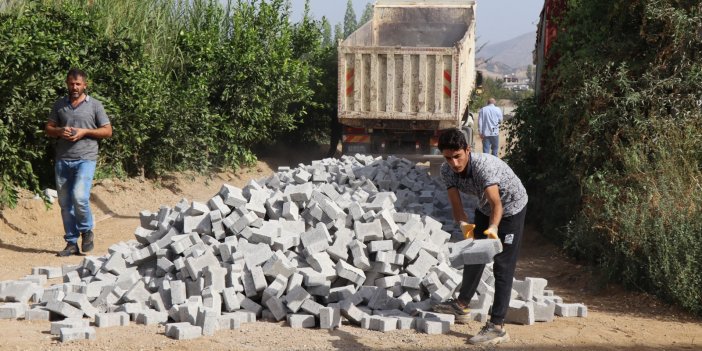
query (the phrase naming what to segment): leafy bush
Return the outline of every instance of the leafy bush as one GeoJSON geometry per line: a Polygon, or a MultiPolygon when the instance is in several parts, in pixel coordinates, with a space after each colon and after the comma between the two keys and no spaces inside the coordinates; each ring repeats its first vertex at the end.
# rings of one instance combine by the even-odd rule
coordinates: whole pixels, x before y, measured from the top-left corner
{"type": "Polygon", "coordinates": [[[225,162],[231,162],[228,156],[239,158],[243,146],[272,140],[283,133],[292,130],[296,119],[303,111],[290,111],[289,106],[299,101],[304,101],[312,95],[306,84],[310,70],[304,62],[294,57],[293,38],[293,30],[289,22],[285,2],[281,0],[267,2],[261,2],[256,5],[239,2],[227,24],[232,30],[225,40],[218,55],[218,74],[213,81],[214,90],[211,99],[217,102],[216,111],[223,116],[228,127],[220,133],[219,138],[235,141],[230,145],[223,145],[225,152],[225,162]]]}
{"type": "Polygon", "coordinates": [[[513,91],[505,88],[503,82],[492,78],[487,78],[483,80],[482,89],[482,93],[479,95],[474,93],[470,101],[469,109],[472,111],[476,111],[488,104],[487,103],[489,98],[494,98],[498,100],[503,99],[511,100],[517,102],[529,97],[534,93],[530,90],[524,91],[513,91]]]}
{"type": "Polygon", "coordinates": [[[0,13],[0,66],[0,110],[0,168],[2,172],[2,183],[0,187],[0,204],[14,204],[17,195],[16,186],[38,191],[40,184],[54,179],[51,164],[51,146],[44,136],[43,129],[53,103],[59,95],[65,94],[65,73],[68,67],[76,65],[87,55],[90,47],[98,49],[101,43],[97,43],[92,35],[93,27],[74,7],[67,5],[64,12],[54,12],[51,8],[40,6],[29,6],[14,14],[0,13]],[[71,32],[64,29],[71,28],[71,32]]]}
{"type": "Polygon", "coordinates": [[[523,101],[512,124],[510,161],[527,185],[530,196],[530,213],[546,233],[563,242],[565,248],[578,257],[598,263],[608,279],[620,281],[632,288],[648,291],[697,313],[702,313],[702,242],[698,239],[702,229],[702,87],[702,13],[697,2],[630,0],[611,1],[567,1],[568,9],[558,26],[568,29],[560,31],[550,55],[551,67],[544,78],[546,94],[523,101]]]}
{"type": "Polygon", "coordinates": [[[300,115],[294,123],[299,127],[288,134],[281,136],[281,140],[290,143],[323,144],[329,141],[331,125],[337,120],[337,87],[338,73],[337,50],[329,36],[331,32],[324,33],[326,27],[330,32],[330,25],[324,18],[320,21],[315,21],[310,18],[309,7],[306,5],[302,20],[294,26],[293,40],[295,51],[294,55],[309,64],[310,69],[307,84],[312,94],[309,98],[291,105],[293,109],[303,111],[304,115],[300,115]]]}
{"type": "Polygon", "coordinates": [[[258,143],[269,142],[297,128],[303,128],[298,132],[313,141],[315,133],[323,133],[317,122],[329,106],[327,96],[314,93],[324,82],[329,49],[321,49],[321,24],[307,20],[298,25],[290,23],[288,3],[284,0],[240,0],[228,2],[226,6],[215,0],[176,1],[164,0],[84,1],[80,0],[10,1],[0,9],[0,96],[0,206],[16,204],[16,187],[24,187],[36,192],[43,186],[53,186],[52,141],[44,136],[43,129],[54,100],[65,94],[65,73],[71,67],[82,67],[89,75],[89,94],[103,101],[114,128],[113,137],[101,141],[98,176],[121,175],[157,176],[168,170],[201,170],[223,167],[236,167],[256,161],[251,148],[258,143]]]}

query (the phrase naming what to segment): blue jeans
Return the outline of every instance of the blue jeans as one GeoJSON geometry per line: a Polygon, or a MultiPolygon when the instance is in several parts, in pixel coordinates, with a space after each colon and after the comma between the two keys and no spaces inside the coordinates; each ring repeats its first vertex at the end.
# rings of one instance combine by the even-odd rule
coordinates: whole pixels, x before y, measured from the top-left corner
{"type": "Polygon", "coordinates": [[[497,157],[498,156],[499,144],[499,136],[485,136],[483,139],[483,153],[490,153],[495,156],[497,157]]]}
{"type": "Polygon", "coordinates": [[[89,201],[92,182],[96,167],[96,161],[92,160],[57,160],[55,167],[56,184],[59,204],[61,208],[61,214],[65,233],[64,238],[66,242],[76,244],[81,233],[92,230],[94,223],[89,201]]]}

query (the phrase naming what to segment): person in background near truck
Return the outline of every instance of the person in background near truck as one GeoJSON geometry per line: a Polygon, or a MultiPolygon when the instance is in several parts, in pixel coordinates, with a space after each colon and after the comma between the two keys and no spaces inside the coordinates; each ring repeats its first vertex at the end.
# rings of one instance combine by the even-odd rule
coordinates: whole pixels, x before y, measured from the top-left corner
{"type": "MultiPolygon", "coordinates": [[[[495,280],[495,291],[490,320],[482,328],[479,333],[468,341],[473,344],[496,344],[510,339],[503,325],[511,296],[512,285],[524,224],[528,199],[526,191],[520,180],[506,163],[493,155],[482,153],[472,153],[463,133],[457,129],[449,129],[442,132],[438,141],[438,147],[445,159],[440,172],[442,178],[447,188],[448,196],[452,209],[453,218],[464,227],[469,220],[462,203],[460,192],[478,196],[479,204],[475,211],[475,239],[499,239],[503,247],[503,251],[494,257],[493,271],[495,280]]],[[[435,312],[455,314],[457,322],[467,323],[470,319],[469,304],[479,284],[485,265],[464,265],[462,284],[458,297],[434,306],[435,312]]]]}
{"type": "Polygon", "coordinates": [[[98,139],[112,137],[112,127],[101,102],[85,93],[87,86],[87,75],[81,70],[72,67],[67,74],[66,81],[68,96],[60,98],[54,104],[44,130],[48,136],[57,138],[55,160],[55,178],[65,235],[66,247],[56,255],[61,256],[80,254],[77,242],[80,235],[82,237],[81,248],[83,252],[90,252],[94,246],[93,220],[89,200],[98,152],[98,139]]]}
{"type": "Polygon", "coordinates": [[[497,157],[499,148],[499,125],[503,119],[503,115],[501,110],[495,106],[496,101],[493,97],[488,100],[488,105],[480,109],[478,119],[478,129],[483,145],[483,153],[490,153],[497,157]]]}

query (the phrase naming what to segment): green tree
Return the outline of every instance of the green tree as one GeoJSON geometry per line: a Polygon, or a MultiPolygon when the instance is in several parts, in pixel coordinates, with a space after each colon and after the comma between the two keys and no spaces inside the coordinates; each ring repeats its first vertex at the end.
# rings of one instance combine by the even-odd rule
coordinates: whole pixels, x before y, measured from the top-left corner
{"type": "Polygon", "coordinates": [[[343,26],[341,23],[337,23],[334,27],[334,41],[337,42],[339,41],[337,40],[341,40],[345,39],[344,35],[343,26]]]}
{"type": "Polygon", "coordinates": [[[373,7],[372,3],[368,3],[365,7],[361,17],[358,23],[358,27],[362,26],[373,18],[373,7]]]}
{"type": "Polygon", "coordinates": [[[295,123],[304,112],[298,109],[293,110],[289,109],[291,104],[308,99],[312,92],[307,85],[308,76],[310,68],[306,62],[296,58],[300,50],[293,45],[294,31],[288,20],[286,4],[285,0],[273,0],[257,2],[238,2],[234,12],[229,19],[232,30],[220,48],[217,57],[217,75],[213,80],[213,90],[209,101],[217,101],[214,112],[221,116],[223,125],[219,133],[214,134],[217,139],[231,141],[212,151],[219,157],[219,162],[226,164],[235,163],[242,158],[252,157],[250,146],[263,142],[271,142],[281,135],[294,129],[295,123]]]}
{"type": "Polygon", "coordinates": [[[316,144],[327,142],[330,132],[330,122],[336,117],[337,65],[336,47],[331,44],[331,27],[325,17],[320,21],[315,21],[309,16],[309,12],[305,11],[302,21],[294,25],[294,41],[297,55],[302,59],[310,64],[311,68],[308,76],[307,85],[310,90],[314,92],[309,98],[291,104],[291,109],[302,111],[296,122],[298,129],[284,136],[284,140],[293,144],[307,143],[316,144]]]}
{"type": "Polygon", "coordinates": [[[502,99],[506,99],[518,102],[526,97],[530,96],[531,92],[521,91],[518,92],[512,91],[504,87],[502,80],[489,78],[485,78],[483,82],[483,89],[482,94],[479,95],[475,94],[470,101],[469,108],[472,111],[476,111],[487,105],[488,98],[502,99]]]}
{"type": "Polygon", "coordinates": [[[527,66],[526,74],[529,81],[529,86],[533,89],[535,85],[534,68],[534,66],[530,64],[530,65],[527,66]]]}
{"type": "Polygon", "coordinates": [[[322,17],[321,27],[322,33],[322,46],[326,47],[334,45],[334,41],[331,24],[329,22],[326,17],[322,17]]]}
{"type": "Polygon", "coordinates": [[[346,38],[357,29],[358,25],[357,18],[353,6],[352,0],[347,0],[347,4],[344,18],[343,29],[343,38],[346,38]]]}

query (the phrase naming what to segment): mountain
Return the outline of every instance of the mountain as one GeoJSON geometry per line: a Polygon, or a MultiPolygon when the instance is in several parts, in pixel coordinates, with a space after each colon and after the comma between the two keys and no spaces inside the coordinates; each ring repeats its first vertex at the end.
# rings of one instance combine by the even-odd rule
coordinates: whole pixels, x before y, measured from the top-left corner
{"type": "Polygon", "coordinates": [[[523,70],[529,65],[533,64],[533,51],[535,46],[536,36],[536,32],[534,31],[505,41],[493,44],[488,43],[475,54],[479,64],[482,61],[487,61],[487,70],[492,71],[491,66],[499,67],[501,73],[513,73],[511,72],[504,72],[506,65],[514,71],[519,71],[523,70]]]}
{"type": "Polygon", "coordinates": [[[508,75],[516,72],[517,70],[503,63],[492,60],[488,61],[479,57],[476,61],[476,65],[479,70],[483,71],[484,76],[492,78],[501,78],[505,75],[508,75]]]}

